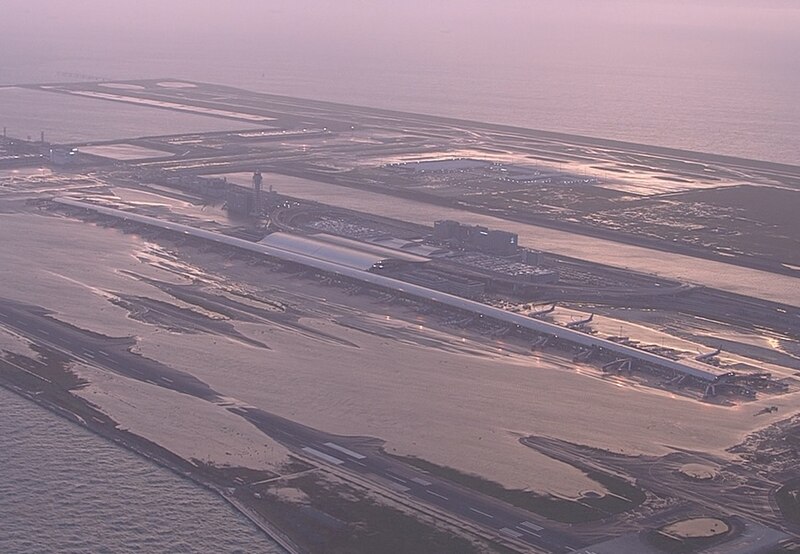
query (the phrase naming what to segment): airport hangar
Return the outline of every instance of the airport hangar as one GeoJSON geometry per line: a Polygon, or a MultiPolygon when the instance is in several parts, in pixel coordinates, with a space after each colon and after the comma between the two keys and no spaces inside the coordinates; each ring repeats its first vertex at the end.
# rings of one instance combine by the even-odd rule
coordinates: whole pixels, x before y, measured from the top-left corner
{"type": "Polygon", "coordinates": [[[444,305],[576,344],[588,348],[597,348],[699,380],[711,388],[727,380],[734,373],[691,359],[672,359],[565,327],[443,292],[374,273],[386,263],[404,262],[421,264],[427,261],[424,257],[337,237],[331,242],[308,236],[300,236],[284,233],[268,235],[260,242],[254,242],[186,225],[67,198],[54,198],[55,203],[85,210],[227,245],[377,286],[424,300],[444,305]],[[381,250],[366,249],[370,245],[381,250]]]}

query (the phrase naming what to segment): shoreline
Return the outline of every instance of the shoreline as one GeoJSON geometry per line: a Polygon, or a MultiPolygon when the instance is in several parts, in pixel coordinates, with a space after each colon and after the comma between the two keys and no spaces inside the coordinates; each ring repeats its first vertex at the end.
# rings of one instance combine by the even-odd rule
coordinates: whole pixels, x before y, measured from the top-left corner
{"type": "MultiPolygon", "coordinates": [[[[95,417],[85,418],[73,412],[56,402],[42,400],[42,394],[36,394],[8,382],[0,376],[0,387],[65,420],[80,427],[149,462],[168,470],[177,476],[213,493],[278,545],[288,554],[302,554],[306,551],[298,546],[290,537],[271,522],[258,516],[256,511],[226,492],[223,486],[217,485],[210,479],[203,479],[195,466],[172,452],[133,433],[109,425],[99,424],[95,417]]],[[[69,391],[64,391],[83,403],[89,410],[95,410],[89,403],[74,395],[69,391]]]]}
{"type": "MultiPolygon", "coordinates": [[[[415,189],[411,191],[384,185],[369,184],[356,179],[342,179],[339,174],[333,175],[307,168],[293,169],[268,164],[271,172],[388,196],[418,201],[433,206],[443,207],[526,225],[539,227],[656,251],[675,254],[800,279],[800,270],[794,268],[786,259],[772,255],[728,255],[724,252],[688,244],[672,242],[665,238],[653,238],[642,232],[627,232],[579,222],[572,222],[553,217],[514,211],[497,212],[478,204],[473,204],[415,189]]],[[[242,90],[224,85],[194,82],[210,90],[243,92],[254,98],[301,102],[310,107],[317,107],[370,116],[403,117],[409,121],[453,126],[491,133],[510,133],[520,140],[536,139],[563,142],[574,145],[610,149],[632,154],[661,157],[666,160],[683,162],[688,161],[706,164],[722,164],[729,168],[756,171],[757,182],[784,178],[789,188],[800,186],[800,165],[774,162],[587,136],[409,112],[376,108],[242,90]]],[[[16,84],[19,88],[53,93],[72,98],[73,92],[70,88],[80,83],[16,84]]],[[[225,106],[209,100],[190,100],[188,104],[211,110],[225,106]]],[[[96,100],[127,105],[133,105],[126,99],[102,98],[96,100]]],[[[260,113],[258,108],[239,108],[242,113],[253,115],[260,113]]],[[[232,121],[231,117],[207,112],[204,116],[232,121]]],[[[181,114],[186,112],[166,106],[153,108],[181,114]]],[[[149,83],[153,79],[119,81],[129,83],[149,83]]],[[[137,98],[158,98],[146,93],[133,95],[137,98]]],[[[79,143],[63,143],[71,146],[79,143]]]]}
{"type": "MultiPolygon", "coordinates": [[[[315,552],[325,552],[313,536],[319,531],[307,526],[308,520],[303,523],[304,505],[286,501],[277,496],[265,505],[264,500],[272,495],[255,496],[262,504],[262,510],[236,494],[234,487],[239,486],[236,470],[253,471],[239,466],[219,467],[208,464],[196,465],[156,443],[117,426],[116,421],[87,401],[58,385],[56,395],[43,391],[35,392],[11,382],[0,371],[0,387],[106,440],[216,495],[288,554],[311,554],[315,552]],[[63,405],[66,396],[88,411],[82,416],[63,405]],[[270,513],[278,513],[287,530],[269,518],[270,513]]],[[[415,538],[418,543],[446,546],[442,552],[496,552],[493,535],[473,524],[461,522],[450,513],[431,506],[422,507],[402,501],[399,495],[388,488],[370,488],[363,498],[382,497],[388,504],[380,504],[393,515],[417,522],[419,529],[431,531],[415,538]]],[[[324,472],[334,480],[325,482],[355,487],[347,490],[365,490],[363,479],[342,473],[331,467],[324,472]]],[[[289,462],[307,465],[303,458],[292,456],[289,462]]],[[[357,546],[352,552],[374,552],[357,546]]],[[[290,482],[296,475],[278,476],[290,482]]],[[[532,552],[544,552],[526,544],[532,552]]],[[[38,379],[46,378],[29,372],[38,379]]],[[[310,509],[316,510],[313,500],[310,509]]],[[[309,473],[307,469],[297,475],[309,473]]],[[[73,375],[67,369],[64,374],[73,375]]]]}
{"type": "MultiPolygon", "coordinates": [[[[301,546],[293,537],[291,532],[282,528],[264,514],[283,510],[289,517],[279,519],[292,520],[291,510],[285,511],[290,505],[277,498],[269,505],[267,510],[259,510],[247,502],[246,497],[238,497],[233,488],[237,485],[235,473],[225,473],[226,469],[243,469],[218,467],[208,464],[196,465],[158,444],[117,426],[116,422],[90,402],[72,393],[72,390],[56,385],[55,391],[37,391],[15,382],[0,371],[0,387],[72,423],[80,426],[92,433],[202,488],[213,493],[253,525],[288,554],[309,554],[318,550],[309,544],[301,546]],[[64,405],[66,399],[73,401],[87,413],[81,414],[64,405]]],[[[750,442],[760,440],[769,435],[773,429],[779,429],[797,420],[798,414],[794,413],[778,421],[769,423],[745,433],[737,444],[725,450],[743,452],[742,448],[750,442]]],[[[492,542],[482,529],[452,520],[452,513],[439,511],[436,507],[427,507],[422,513],[426,519],[431,517],[451,529],[457,527],[469,535],[492,542]]],[[[472,477],[443,466],[439,467],[434,464],[427,469],[435,474],[443,470],[448,477],[459,481],[462,477],[472,484],[472,477]]],[[[333,468],[334,475],[360,488],[360,479],[341,475],[333,468]]],[[[308,538],[302,524],[292,532],[303,542],[308,538]]],[[[379,488],[371,493],[387,497],[390,501],[399,502],[398,498],[379,488]]],[[[40,380],[45,378],[31,372],[30,375],[20,375],[23,381],[28,380],[33,376],[40,380]]],[[[64,369],[64,375],[73,375],[70,370],[64,369]]],[[[530,551],[540,551],[534,548],[530,551]]]]}
{"type": "MultiPolygon", "coordinates": [[[[185,81],[196,85],[223,90],[245,91],[276,100],[289,101],[299,101],[327,108],[342,109],[360,109],[387,116],[410,116],[422,118],[432,122],[480,127],[493,131],[520,133],[533,138],[544,138],[569,141],[578,144],[611,147],[637,151],[642,153],[691,158],[695,161],[707,161],[769,171],[779,171],[800,172],[800,160],[794,163],[758,159],[743,156],[681,149],[676,147],[635,142],[631,140],[612,139],[544,129],[538,129],[508,124],[417,112],[381,107],[346,103],[327,100],[273,93],[210,82],[171,77],[139,79],[111,79],[80,81],[51,81],[35,83],[22,83],[1,85],[5,88],[11,87],[40,90],[48,90],[42,88],[77,84],[120,83],[136,84],[141,82],[178,81],[185,81]]],[[[208,114],[209,117],[231,119],[218,115],[208,114]]],[[[56,89],[48,92],[65,93],[56,89]]]]}

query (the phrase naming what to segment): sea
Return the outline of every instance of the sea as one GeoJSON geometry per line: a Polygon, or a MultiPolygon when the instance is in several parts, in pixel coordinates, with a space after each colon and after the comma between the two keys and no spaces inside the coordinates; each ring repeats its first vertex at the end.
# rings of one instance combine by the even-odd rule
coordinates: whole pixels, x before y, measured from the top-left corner
{"type": "MultiPolygon", "coordinates": [[[[3,0],[0,21],[0,86],[68,81],[173,78],[227,84],[263,92],[460,118],[800,165],[800,6],[796,0],[409,0],[234,0],[226,3],[213,0],[3,0]]],[[[0,552],[280,552],[278,548],[218,497],[0,388],[0,552]]],[[[0,127],[8,119],[10,135],[24,110],[1,99],[19,96],[14,91],[0,97],[0,127]]],[[[43,117],[70,118],[70,112],[51,115],[40,108],[30,115],[35,127],[43,117]]]]}
{"type": "Polygon", "coordinates": [[[497,123],[800,165],[800,4],[795,0],[431,0],[231,0],[81,0],[3,0],[0,21],[0,84],[60,82],[93,79],[180,78],[238,86],[264,92],[497,123]]]}
{"type": "Polygon", "coordinates": [[[218,496],[54,414],[0,387],[0,553],[70,554],[146,552],[151,553],[251,553],[277,554],[284,551],[218,496]]]}

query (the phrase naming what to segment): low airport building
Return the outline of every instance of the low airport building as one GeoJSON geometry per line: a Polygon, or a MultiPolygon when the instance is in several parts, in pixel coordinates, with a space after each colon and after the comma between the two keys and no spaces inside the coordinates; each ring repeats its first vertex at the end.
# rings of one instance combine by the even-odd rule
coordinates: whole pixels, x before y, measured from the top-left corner
{"type": "Polygon", "coordinates": [[[504,256],[516,254],[518,249],[518,234],[505,231],[488,229],[482,226],[465,225],[453,220],[440,220],[434,222],[434,240],[452,243],[463,248],[473,249],[483,252],[504,256]]]}
{"type": "MultiPolygon", "coordinates": [[[[706,386],[706,390],[712,395],[716,386],[727,382],[737,374],[693,359],[672,359],[625,344],[615,342],[573,329],[437,290],[380,274],[381,265],[394,259],[375,254],[356,253],[349,249],[335,249],[322,245],[317,237],[305,237],[286,234],[268,236],[260,242],[254,242],[174,222],[72,199],[56,198],[54,202],[61,205],[88,210],[113,217],[159,228],[175,233],[211,241],[347,278],[421,300],[442,305],[471,314],[479,318],[486,318],[584,348],[605,352],[623,359],[628,359],[695,380],[706,386]]],[[[415,256],[418,263],[424,263],[425,258],[415,256]]]]}

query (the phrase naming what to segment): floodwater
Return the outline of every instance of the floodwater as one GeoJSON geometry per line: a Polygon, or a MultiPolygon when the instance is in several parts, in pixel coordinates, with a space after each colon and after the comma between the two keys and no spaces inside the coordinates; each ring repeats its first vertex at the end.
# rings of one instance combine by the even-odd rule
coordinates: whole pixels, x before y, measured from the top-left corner
{"type": "MultiPolygon", "coordinates": [[[[418,314],[359,295],[256,265],[238,263],[219,253],[186,245],[154,250],[135,235],[63,218],[12,214],[0,216],[0,257],[9,263],[0,267],[1,296],[29,302],[32,297],[60,320],[109,337],[136,337],[136,352],[197,378],[234,403],[254,406],[311,427],[341,435],[376,437],[386,441],[387,451],[411,455],[491,479],[512,488],[550,491],[571,496],[593,485],[581,472],[533,452],[519,443],[520,433],[552,436],[578,443],[635,453],[663,453],[665,445],[720,451],[740,441],[743,434],[797,410],[798,394],[762,398],[755,403],[731,408],[710,405],[620,380],[602,378],[600,373],[546,353],[515,354],[500,341],[436,331],[438,317],[418,314]],[[173,271],[188,278],[197,277],[209,293],[230,295],[235,290],[291,307],[302,315],[306,330],[267,321],[228,320],[240,334],[269,346],[267,351],[206,333],[178,333],[132,318],[130,309],[109,302],[109,294],[146,298],[200,311],[213,309],[200,303],[187,303],[135,275],[185,284],[173,271]],[[766,404],[780,407],[779,413],[753,418],[766,404]],[[598,435],[595,422],[604,421],[604,432],[598,435]],[[631,420],[630,413],[647,414],[631,420]]],[[[92,384],[80,394],[128,429],[186,458],[279,472],[286,455],[254,427],[218,405],[96,368],[80,367],[78,373],[92,384]]]]}
{"type": "MultiPolygon", "coordinates": [[[[654,250],[527,224],[510,221],[490,216],[398,198],[387,199],[384,195],[277,174],[264,175],[266,182],[274,186],[277,192],[294,197],[430,226],[437,219],[455,219],[467,224],[478,224],[518,233],[520,245],[562,255],[715,288],[760,299],[800,306],[800,279],[708,260],[654,250]]],[[[247,184],[253,175],[246,173],[225,174],[230,182],[247,184]]]]}
{"type": "MultiPolygon", "coordinates": [[[[223,83],[268,92],[404,110],[800,164],[796,138],[800,133],[800,71],[798,51],[800,13],[793,0],[766,0],[762,3],[730,2],[608,1],[595,11],[576,1],[507,1],[500,10],[494,2],[472,0],[456,3],[364,3],[358,0],[325,3],[304,1],[277,3],[241,0],[236,7],[192,0],[157,3],[86,1],[80,7],[58,0],[5,0],[0,26],[0,84],[98,79],[179,78],[223,83]]],[[[279,551],[215,497],[0,390],[0,552],[274,552],[279,551]]],[[[0,92],[0,122],[12,137],[37,137],[42,129],[49,140],[70,142],[249,127],[246,123],[125,105],[80,98],[2,88],[0,92]]],[[[503,222],[500,226],[519,232],[524,245],[581,257],[616,257],[614,264],[671,274],[684,271],[683,259],[535,227],[503,222]]],[[[800,287],[776,275],[763,282],[758,272],[692,259],[689,280],[722,282],[753,295],[799,304],[800,287]]],[[[402,201],[372,203],[362,194],[366,207],[425,223],[447,215],[446,210],[402,201]]],[[[381,403],[365,407],[360,421],[372,423],[381,403]]],[[[332,203],[339,197],[328,187],[315,199],[332,203]]],[[[604,415],[621,418],[619,397],[604,415]]],[[[552,430],[575,418],[555,415],[552,430]]],[[[477,222],[488,218],[459,212],[460,219],[477,222]]],[[[654,413],[643,401],[630,412],[654,413]]],[[[396,423],[396,412],[386,411],[386,426],[396,423]]],[[[420,420],[417,434],[424,437],[430,426],[420,420]]],[[[547,420],[547,414],[527,414],[530,421],[547,420]]],[[[575,414],[585,413],[586,402],[576,402],[575,414]]],[[[679,412],[656,413],[663,422],[679,412]]],[[[422,408],[449,404],[425,402],[422,408]]],[[[607,401],[597,396],[589,406],[607,401]]],[[[539,383],[532,391],[549,391],[539,383]]],[[[629,435],[629,425],[616,430],[629,435]]],[[[494,390],[510,396],[515,390],[494,390]]],[[[342,402],[331,392],[330,402],[342,402]]],[[[166,80],[164,86],[183,86],[166,80]]]]}
{"type": "Polygon", "coordinates": [[[284,551],[217,496],[67,421],[0,387],[0,552],[20,554],[27,553],[185,553],[194,552],[279,554],[284,551]]]}
{"type": "Polygon", "coordinates": [[[129,144],[112,144],[108,145],[86,146],[79,149],[80,152],[109,158],[116,160],[134,160],[150,158],[168,157],[173,154],[169,152],[162,151],[129,144]]]}

